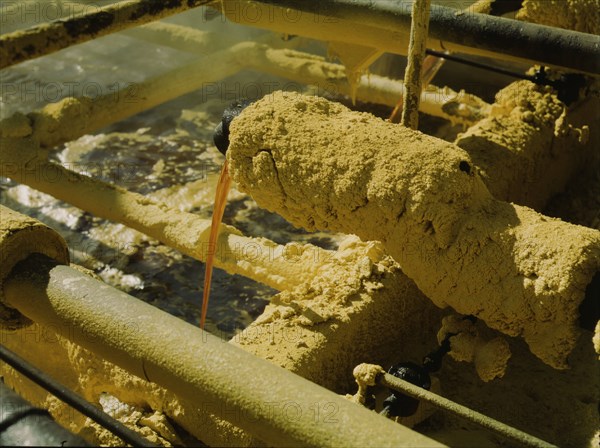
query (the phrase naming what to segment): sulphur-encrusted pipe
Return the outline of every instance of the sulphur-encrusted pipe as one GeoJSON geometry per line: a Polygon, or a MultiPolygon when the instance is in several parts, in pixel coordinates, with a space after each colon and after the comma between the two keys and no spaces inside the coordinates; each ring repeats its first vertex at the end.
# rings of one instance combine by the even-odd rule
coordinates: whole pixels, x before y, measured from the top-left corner
{"type": "MultiPolygon", "coordinates": [[[[299,51],[283,49],[273,49],[263,45],[257,45],[249,49],[247,62],[249,68],[293,80],[299,83],[316,85],[319,91],[346,95],[350,96],[352,88],[347,77],[346,70],[343,65],[327,62],[323,58],[299,51]]],[[[490,105],[479,98],[464,92],[456,92],[449,88],[431,87],[423,90],[418,105],[420,111],[426,114],[446,119],[454,124],[458,123],[468,125],[474,124],[489,114],[490,105]]],[[[396,105],[396,99],[404,94],[406,90],[403,82],[376,75],[362,75],[358,81],[356,88],[356,98],[362,101],[391,106],[396,105]]]]}
{"type": "Polygon", "coordinates": [[[568,368],[566,357],[575,346],[579,335],[577,323],[586,288],[600,269],[600,232],[543,216],[528,208],[494,199],[485,185],[468,153],[452,144],[322,99],[276,91],[246,108],[231,124],[228,157],[231,175],[240,190],[249,193],[260,206],[279,213],[291,223],[306,228],[353,233],[365,240],[381,240],[390,255],[398,261],[402,269],[435,304],[443,308],[450,306],[462,314],[474,314],[491,327],[512,336],[522,336],[534,354],[554,368],[568,368]]]}
{"type": "MultiPolygon", "coordinates": [[[[260,42],[247,42],[237,47],[221,51],[216,55],[207,56],[221,58],[225,52],[232,52],[239,48],[244,57],[232,59],[243,68],[247,68],[285,78],[297,82],[287,86],[296,89],[300,85],[308,84],[317,86],[319,92],[327,92],[346,95],[351,95],[351,87],[347,77],[346,69],[343,65],[330,62],[319,56],[291,49],[273,48],[260,42]]],[[[424,113],[446,119],[456,124],[472,125],[488,115],[491,106],[478,97],[461,92],[456,92],[447,87],[441,88],[431,86],[422,92],[419,104],[419,110],[424,113]]],[[[128,35],[155,43],[198,54],[214,53],[217,46],[227,44],[229,38],[222,36],[218,40],[215,35],[191,28],[163,23],[156,23],[128,31],[128,35]]],[[[356,96],[361,101],[394,106],[397,98],[405,94],[404,82],[370,74],[361,76],[358,82],[356,96]]],[[[185,70],[198,75],[198,70],[194,67],[185,70]]],[[[189,80],[186,84],[194,86],[194,80],[189,80]]],[[[262,94],[271,93],[263,90],[262,94]]]]}
{"type": "Polygon", "coordinates": [[[140,377],[156,383],[182,396],[195,400],[199,407],[227,419],[234,419],[236,426],[247,430],[271,446],[308,446],[321,447],[360,446],[426,446],[437,447],[442,445],[407,428],[389,421],[321,387],[227,343],[181,320],[66,266],[61,266],[42,256],[33,256],[19,265],[4,287],[7,303],[33,320],[55,329],[60,333],[140,377]]]}
{"type": "Polygon", "coordinates": [[[291,287],[310,279],[332,253],[310,245],[289,244],[282,246],[264,238],[248,238],[232,226],[223,225],[215,248],[208,245],[211,222],[196,215],[171,208],[166,204],[91,177],[71,171],[55,163],[36,159],[39,149],[34,141],[23,139],[0,139],[0,176],[8,177],[103,218],[124,224],[164,243],[198,260],[205,261],[209,251],[216,250],[215,266],[233,274],[240,274],[280,290],[291,287]]]}
{"type": "Polygon", "coordinates": [[[122,30],[153,21],[206,4],[213,0],[179,0],[164,2],[158,2],[154,0],[129,0],[120,2],[100,8],[95,5],[85,9],[89,12],[65,19],[60,19],[0,36],[0,69],[8,67],[14,64],[49,54],[76,44],[81,43],[122,30]]]}
{"type": "Polygon", "coordinates": [[[69,264],[69,254],[66,242],[58,233],[37,220],[12,210],[0,204],[0,328],[7,329],[14,329],[29,325],[31,323],[28,319],[9,307],[4,306],[2,291],[3,282],[9,275],[13,267],[33,253],[40,253],[64,264],[69,264]]]}
{"type": "MultiPolygon", "coordinates": [[[[212,53],[210,61],[200,59],[184,66],[147,80],[139,84],[133,84],[122,90],[104,95],[94,99],[83,97],[67,97],[56,103],[49,104],[42,109],[25,115],[18,113],[0,122],[0,137],[31,137],[36,139],[42,147],[49,148],[77,138],[113,123],[202,87],[209,83],[237,73],[243,66],[241,59],[252,43],[241,42],[225,51],[212,53]]],[[[206,37],[209,42],[214,35],[208,33],[206,37]]]]}

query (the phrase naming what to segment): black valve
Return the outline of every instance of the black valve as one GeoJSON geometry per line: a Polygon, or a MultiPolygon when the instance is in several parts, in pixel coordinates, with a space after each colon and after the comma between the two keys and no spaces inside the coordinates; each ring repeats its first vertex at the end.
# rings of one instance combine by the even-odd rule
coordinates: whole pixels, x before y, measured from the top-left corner
{"type": "Polygon", "coordinates": [[[238,116],[244,109],[253,102],[244,98],[233,103],[223,111],[222,121],[216,126],[213,136],[214,143],[218,150],[219,150],[224,156],[229,146],[229,130],[230,124],[234,118],[238,116]]]}
{"type": "MultiPolygon", "coordinates": [[[[457,335],[455,333],[448,333],[437,349],[424,356],[421,366],[411,362],[405,362],[397,364],[389,368],[388,373],[396,377],[427,390],[431,388],[431,381],[430,374],[438,371],[441,369],[443,357],[451,350],[450,338],[457,335]]],[[[384,400],[383,407],[381,414],[392,417],[407,417],[416,413],[419,405],[419,400],[397,391],[392,390],[390,395],[384,400]]],[[[469,320],[475,324],[476,318],[473,316],[465,316],[464,319],[469,320]]]]}
{"type": "MultiPolygon", "coordinates": [[[[382,413],[388,416],[395,417],[407,417],[413,415],[417,411],[419,404],[419,400],[396,391],[392,391],[391,395],[386,398],[383,403],[384,407],[382,413]]],[[[423,388],[429,390],[431,386],[431,381],[430,376],[426,369],[423,367],[411,362],[405,362],[392,366],[388,371],[389,374],[423,388]]]]}

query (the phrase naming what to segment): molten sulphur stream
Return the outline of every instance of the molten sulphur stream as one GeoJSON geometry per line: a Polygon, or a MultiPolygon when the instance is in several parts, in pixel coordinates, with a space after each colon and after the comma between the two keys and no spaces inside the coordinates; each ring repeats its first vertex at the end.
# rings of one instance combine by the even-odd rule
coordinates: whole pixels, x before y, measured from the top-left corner
{"type": "Polygon", "coordinates": [[[208,245],[208,249],[205,265],[205,273],[203,289],[203,295],[200,324],[200,328],[204,329],[209,300],[213,266],[216,253],[216,244],[222,219],[227,201],[227,196],[231,186],[231,178],[229,174],[227,161],[225,161],[221,170],[216,190],[211,226],[208,245]]]}

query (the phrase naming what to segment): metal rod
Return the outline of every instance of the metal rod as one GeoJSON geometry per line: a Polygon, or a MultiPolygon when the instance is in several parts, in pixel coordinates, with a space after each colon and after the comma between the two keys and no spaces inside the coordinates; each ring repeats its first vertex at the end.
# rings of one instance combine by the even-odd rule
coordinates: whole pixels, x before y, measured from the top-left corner
{"type": "MultiPolygon", "coordinates": [[[[585,72],[596,76],[600,74],[600,36],[509,19],[471,12],[463,12],[452,8],[436,5],[431,10],[428,47],[439,48],[442,40],[442,49],[458,52],[479,54],[502,59],[524,60],[535,63],[585,72]],[[483,51],[477,52],[470,51],[469,47],[483,51]]],[[[346,20],[363,25],[395,32],[399,35],[408,34],[412,1],[331,0],[324,2],[309,2],[302,0],[260,0],[256,2],[317,14],[320,17],[333,17],[346,20]]],[[[322,19],[320,25],[324,27],[328,26],[328,21],[322,19]]],[[[370,45],[367,40],[365,35],[363,45],[370,45]]]]}
{"type": "MultiPolygon", "coordinates": [[[[443,58],[434,56],[430,54],[426,51],[427,56],[423,59],[420,77],[423,88],[429,86],[433,79],[442,67],[445,61],[443,58]]],[[[400,121],[403,110],[403,102],[404,98],[401,95],[389,118],[389,122],[397,123],[400,121]]],[[[480,12],[485,14],[489,13],[490,5],[489,0],[479,0],[469,7],[472,12],[480,12]]]]}
{"type": "Polygon", "coordinates": [[[527,80],[534,81],[534,77],[526,74],[519,73],[509,70],[470,60],[457,56],[447,53],[428,49],[426,52],[429,55],[466,65],[494,72],[515,78],[527,80]]]}
{"type": "Polygon", "coordinates": [[[103,411],[92,405],[69,389],[4,346],[0,344],[0,359],[8,364],[16,370],[64,402],[68,404],[81,413],[93,420],[119,437],[124,441],[136,447],[155,447],[155,445],[103,411]]]}
{"type": "Polygon", "coordinates": [[[378,375],[377,382],[379,384],[426,402],[443,410],[458,416],[515,442],[527,447],[538,448],[557,448],[556,446],[478,412],[450,400],[406,381],[386,373],[378,375]]]}
{"type": "Polygon", "coordinates": [[[209,3],[214,0],[173,0],[166,2],[162,2],[154,0],[128,0],[100,8],[94,8],[90,12],[65,19],[60,19],[32,27],[28,29],[5,34],[0,36],[0,69],[28,60],[49,54],[76,44],[82,43],[109,34],[156,20],[209,3]]]}
{"type": "Polygon", "coordinates": [[[408,63],[405,72],[405,81],[406,93],[403,98],[403,109],[401,119],[401,124],[415,130],[418,128],[418,111],[422,88],[422,81],[421,76],[426,47],[428,31],[431,0],[415,0],[413,4],[408,59],[408,63]]]}
{"type": "Polygon", "coordinates": [[[62,266],[44,256],[33,255],[16,266],[4,284],[4,295],[7,305],[15,308],[36,322],[54,329],[57,333],[90,350],[130,372],[194,402],[200,411],[218,416],[249,432],[270,446],[338,447],[342,446],[405,447],[439,447],[443,445],[408,428],[390,421],[328,390],[265,360],[261,359],[198,328],[67,266],[62,266]]]}

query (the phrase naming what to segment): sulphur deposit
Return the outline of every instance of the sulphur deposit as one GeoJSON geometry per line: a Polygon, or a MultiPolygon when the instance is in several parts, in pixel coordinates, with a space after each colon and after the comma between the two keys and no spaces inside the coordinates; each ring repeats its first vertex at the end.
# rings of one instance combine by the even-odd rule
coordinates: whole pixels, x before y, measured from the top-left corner
{"type": "Polygon", "coordinates": [[[554,368],[567,368],[566,358],[575,345],[579,333],[577,322],[586,287],[600,268],[600,232],[546,217],[529,208],[497,200],[488,191],[468,153],[454,145],[319,98],[292,93],[276,92],[249,106],[231,125],[231,142],[228,153],[232,176],[240,189],[251,194],[260,206],[279,213],[292,223],[310,230],[321,229],[356,234],[364,240],[379,240],[424,293],[439,307],[450,306],[462,314],[476,315],[491,327],[511,336],[522,336],[534,354],[554,368]]]}

